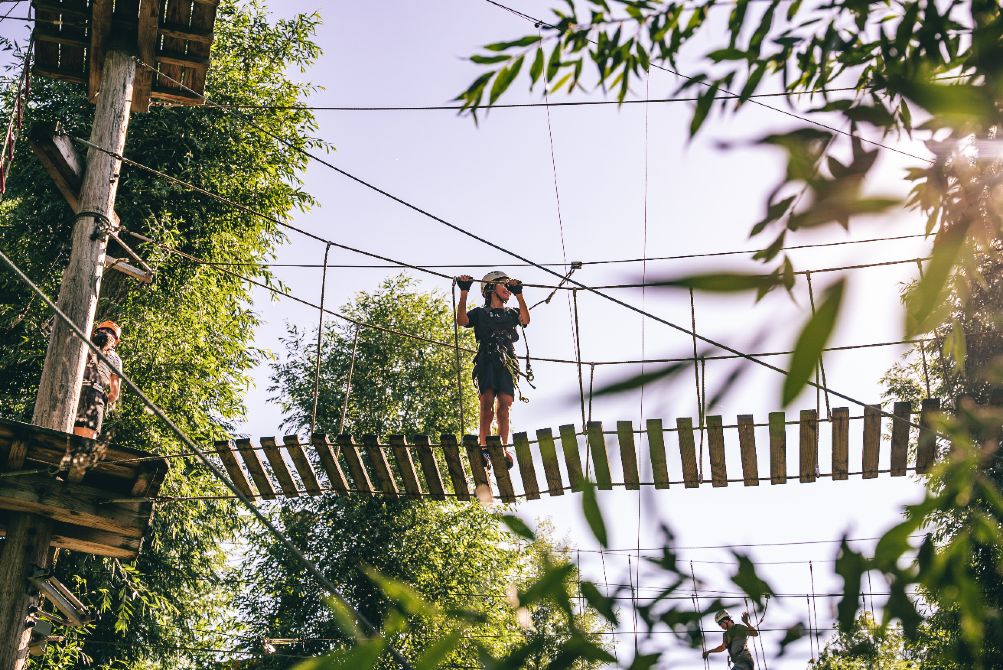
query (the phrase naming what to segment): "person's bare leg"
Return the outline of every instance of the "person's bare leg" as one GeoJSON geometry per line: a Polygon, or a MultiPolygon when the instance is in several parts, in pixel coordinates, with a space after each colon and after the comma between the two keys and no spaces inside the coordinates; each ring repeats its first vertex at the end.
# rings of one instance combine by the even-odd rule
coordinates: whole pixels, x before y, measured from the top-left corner
{"type": "Polygon", "coordinates": [[[494,419],[494,411],[495,395],[493,391],[486,391],[480,395],[479,445],[485,446],[487,437],[490,433],[492,423],[494,419]]]}
{"type": "Polygon", "coordinates": [[[509,444],[510,430],[510,409],[514,399],[512,395],[500,393],[497,396],[497,410],[496,410],[499,433],[502,444],[509,444]]]}

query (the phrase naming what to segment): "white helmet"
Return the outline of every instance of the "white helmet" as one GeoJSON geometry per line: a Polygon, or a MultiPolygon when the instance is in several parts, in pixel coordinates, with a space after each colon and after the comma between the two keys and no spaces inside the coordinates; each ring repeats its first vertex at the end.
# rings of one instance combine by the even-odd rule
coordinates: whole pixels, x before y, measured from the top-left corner
{"type": "Polygon", "coordinates": [[[715,618],[715,623],[719,624],[723,621],[727,619],[732,619],[732,617],[727,610],[721,610],[715,615],[714,620],[715,618]]]}
{"type": "Polygon", "coordinates": [[[494,270],[486,274],[481,281],[481,291],[483,295],[487,296],[497,283],[510,279],[506,273],[498,270],[494,270]]]}

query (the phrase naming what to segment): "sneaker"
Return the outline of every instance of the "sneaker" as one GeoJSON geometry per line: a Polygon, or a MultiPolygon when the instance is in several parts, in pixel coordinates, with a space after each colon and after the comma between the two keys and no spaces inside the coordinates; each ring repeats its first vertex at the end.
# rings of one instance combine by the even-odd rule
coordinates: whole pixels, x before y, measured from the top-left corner
{"type": "Polygon", "coordinates": [[[504,455],[507,465],[507,467],[510,471],[514,466],[514,458],[511,452],[506,449],[504,455]]]}
{"type": "Polygon", "coordinates": [[[492,466],[491,467],[490,452],[486,449],[482,449],[481,454],[483,465],[486,470],[490,471],[492,466]]]}

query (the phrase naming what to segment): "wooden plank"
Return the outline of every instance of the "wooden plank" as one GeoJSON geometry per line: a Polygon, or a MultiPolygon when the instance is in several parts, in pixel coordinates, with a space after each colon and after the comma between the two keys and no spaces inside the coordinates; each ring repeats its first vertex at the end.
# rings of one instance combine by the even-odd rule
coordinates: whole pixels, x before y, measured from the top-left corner
{"type": "Polygon", "coordinates": [[[22,475],[0,479],[0,509],[9,511],[36,514],[61,522],[84,527],[128,537],[141,538],[147,530],[150,519],[150,508],[148,504],[134,502],[128,503],[116,503],[102,490],[83,484],[68,484],[47,475],[22,475]]]}
{"type": "Polygon", "coordinates": [[[403,483],[405,490],[409,497],[416,499],[421,497],[421,489],[410,450],[403,435],[392,435],[389,439],[391,450],[403,483]]]}
{"type": "Polygon", "coordinates": [[[369,465],[373,468],[373,472],[376,476],[376,481],[380,486],[380,491],[389,498],[396,500],[400,494],[394,474],[390,469],[390,465],[387,461],[387,453],[374,434],[362,435],[362,444],[365,445],[366,454],[369,458],[369,465]]]}
{"type": "MultiPolygon", "coordinates": [[[[46,67],[36,60],[32,67],[32,74],[37,77],[40,76],[62,81],[80,84],[85,83],[84,75],[67,73],[46,67]]],[[[43,46],[47,46],[50,48],[58,48],[53,45],[44,45],[44,43],[39,43],[35,46],[37,51],[43,46]]]]}
{"type": "Polygon", "coordinates": [[[261,497],[265,499],[271,500],[276,498],[276,494],[271,481],[266,473],[258,451],[254,449],[249,439],[240,438],[235,440],[236,447],[261,497]]]}
{"type": "Polygon", "coordinates": [[[90,25],[90,45],[88,67],[88,98],[91,102],[95,102],[100,89],[103,66],[107,51],[108,41],[112,31],[112,0],[93,0],[90,25]]]}
{"type": "Polygon", "coordinates": [[[516,452],[516,459],[519,467],[525,495],[527,500],[534,500],[540,498],[538,482],[527,433],[523,432],[518,432],[513,435],[513,440],[516,452]]]}
{"type": "Polygon", "coordinates": [[[882,417],[880,405],[865,405],[863,419],[862,478],[869,479],[878,477],[881,436],[881,425],[882,417]]]}
{"type": "Polygon", "coordinates": [[[11,443],[7,452],[6,467],[6,471],[13,471],[21,469],[26,457],[28,449],[28,443],[24,440],[15,439],[11,443]]]}
{"type": "Polygon", "coordinates": [[[411,439],[415,447],[427,488],[433,500],[444,500],[446,496],[438,465],[431,447],[429,437],[425,435],[416,435],[411,439]]]}
{"type": "Polygon", "coordinates": [[[91,14],[85,5],[81,4],[75,5],[65,5],[60,2],[56,2],[51,0],[32,0],[32,5],[36,11],[42,10],[50,12],[56,12],[64,17],[72,17],[75,19],[82,19],[89,22],[91,14]]]}
{"type": "Polygon", "coordinates": [[[138,556],[143,543],[143,538],[129,538],[106,532],[63,523],[55,523],[50,542],[51,546],[92,555],[126,559],[134,558],[138,556]]]}
{"type": "Polygon", "coordinates": [[[723,424],[722,417],[717,415],[706,416],[706,420],[709,454],[711,467],[712,487],[727,487],[728,481],[725,454],[723,424]]]}
{"type": "MultiPolygon", "coordinates": [[[[158,72],[154,77],[152,92],[159,88],[172,91],[176,94],[188,95],[176,82],[186,85],[190,83],[185,76],[187,71],[184,67],[162,61],[158,59],[156,65],[158,72]]],[[[164,0],[166,4],[162,18],[167,24],[190,26],[192,3],[178,0],[164,0]]],[[[165,35],[162,39],[160,46],[163,51],[170,53],[184,53],[186,44],[184,40],[165,35]]],[[[158,94],[153,97],[162,97],[158,94]]]]}
{"type": "MultiPolygon", "coordinates": [[[[196,68],[191,72],[190,87],[201,95],[204,91],[209,62],[211,41],[198,40],[188,41],[188,53],[193,56],[204,58],[206,63],[206,67],[196,68]]],[[[193,5],[191,26],[193,30],[211,33],[215,23],[218,3],[214,2],[204,2],[193,5]]]]}
{"type": "Polygon", "coordinates": [[[214,441],[214,447],[231,481],[239,491],[247,497],[252,498],[256,496],[256,492],[252,490],[250,484],[231,450],[231,445],[229,441],[219,441],[214,441]]]}
{"type": "Polygon", "coordinates": [[[907,460],[912,404],[908,402],[894,402],[893,412],[894,418],[892,422],[891,453],[890,469],[892,477],[904,476],[907,472],[907,460]]]}
{"type": "Polygon", "coordinates": [[[700,486],[698,467],[697,469],[695,443],[692,419],[687,417],[679,417],[676,421],[684,483],[685,488],[694,488],[700,486]]]}
{"type": "Polygon", "coordinates": [[[153,85],[151,92],[151,97],[155,99],[164,100],[176,104],[192,106],[202,105],[204,101],[200,96],[194,96],[179,89],[171,89],[163,86],[153,85]]]}
{"type": "Polygon", "coordinates": [[[924,474],[928,472],[936,457],[936,433],[932,426],[933,415],[940,410],[940,399],[923,399],[921,407],[920,426],[918,441],[916,469],[917,473],[924,474]]]}
{"type": "Polygon", "coordinates": [[[585,476],[582,464],[577,432],[573,424],[559,425],[559,434],[568,474],[569,484],[572,491],[582,491],[585,476]]]}
{"type": "Polygon", "coordinates": [[[745,486],[759,486],[758,460],[755,437],[754,415],[739,415],[737,419],[741,458],[743,473],[743,482],[745,486]]]}
{"type": "Polygon", "coordinates": [[[477,436],[473,435],[465,435],[463,438],[463,443],[468,459],[468,464],[472,473],[474,482],[475,492],[477,499],[483,502],[489,502],[493,496],[490,480],[485,469],[484,462],[477,436]]]}
{"type": "Polygon", "coordinates": [[[158,29],[159,34],[163,36],[209,45],[213,44],[214,38],[213,33],[195,29],[182,25],[170,23],[164,23],[158,29]]]}
{"type": "Polygon", "coordinates": [[[158,41],[158,29],[160,10],[160,0],[142,0],[139,7],[137,31],[137,54],[139,62],[137,66],[134,82],[132,105],[132,112],[148,112],[154,72],[150,69],[155,66],[156,48],[158,41]]]}
{"type": "Polygon", "coordinates": [[[266,458],[277,481],[284,495],[291,497],[298,497],[299,492],[274,437],[267,436],[259,438],[266,458]]]}
{"type": "Polygon", "coordinates": [[[817,478],[818,460],[818,422],[816,410],[801,410],[800,415],[800,482],[805,483],[815,482],[817,478]]]}
{"type": "Polygon", "coordinates": [[[787,473],[786,468],[787,464],[786,441],[786,417],[784,412],[771,412],[768,419],[770,442],[770,461],[771,485],[787,484],[787,473]]]}
{"type": "Polygon", "coordinates": [[[85,71],[84,61],[85,57],[85,50],[89,48],[90,42],[86,30],[86,22],[77,20],[68,15],[64,10],[86,10],[87,4],[85,0],[63,0],[63,10],[64,21],[58,27],[62,36],[75,41],[71,44],[68,40],[60,49],[60,56],[59,69],[66,72],[83,75],[85,71]]]}
{"type": "Polygon", "coordinates": [[[364,465],[359,447],[351,435],[340,435],[336,437],[336,441],[345,460],[354,484],[354,491],[371,498],[374,494],[374,488],[364,465]]]}
{"type": "Polygon", "coordinates": [[[662,419],[647,419],[646,424],[646,430],[655,489],[667,489],[670,484],[664,438],[662,419]]]}
{"type": "Polygon", "coordinates": [[[511,503],[516,501],[513,487],[509,473],[508,464],[504,454],[504,447],[499,436],[492,435],[487,437],[487,445],[490,461],[495,474],[495,478],[502,501],[506,503],[511,503]]]}
{"type": "MultiPolygon", "coordinates": [[[[312,437],[311,443],[329,480],[331,489],[338,494],[345,495],[349,492],[348,480],[341,466],[336,452],[327,434],[315,433],[312,437]]],[[[288,451],[291,440],[299,447],[298,441],[295,435],[285,436],[284,441],[288,451]]],[[[319,495],[320,487],[318,482],[317,489],[319,495]]],[[[306,491],[311,492],[309,485],[306,491]]],[[[313,472],[312,466],[308,471],[313,472]]],[[[301,479],[304,474],[300,473],[301,479]]]]}
{"type": "MultiPolygon", "coordinates": [[[[290,457],[307,493],[312,496],[318,496],[323,492],[312,463],[305,452],[296,435],[284,435],[283,441],[284,446],[290,457]]],[[[320,455],[321,451],[318,447],[316,439],[312,439],[313,445],[320,455]]],[[[330,444],[326,448],[330,452],[330,444]]],[[[321,454],[322,464],[323,466],[323,458],[321,454]]],[[[332,485],[336,484],[332,479],[332,485]]]]}
{"type": "Polygon", "coordinates": [[[61,31],[46,27],[38,26],[33,32],[33,36],[37,41],[60,45],[66,45],[76,47],[82,49],[89,46],[89,42],[81,37],[74,36],[61,31]]]}
{"type": "MultiPolygon", "coordinates": [[[[50,42],[40,41],[35,41],[34,46],[33,70],[35,75],[49,76],[55,79],[81,79],[83,73],[78,72],[70,73],[63,73],[59,67],[59,46],[50,42]]],[[[54,11],[41,7],[36,7],[35,17],[37,26],[46,25],[58,25],[60,15],[58,11],[54,11]]]]}
{"type": "Polygon", "coordinates": [[[554,437],[550,428],[537,429],[537,438],[549,493],[552,496],[562,496],[565,492],[558,461],[554,437]]]}
{"type": "Polygon", "coordinates": [[[470,499],[470,492],[466,475],[455,436],[451,434],[442,434],[440,440],[442,447],[454,493],[459,500],[465,501],[470,499]]]}
{"type": "Polygon", "coordinates": [[[601,490],[612,490],[612,480],[609,467],[608,456],[602,422],[592,421],[587,423],[586,431],[587,441],[592,458],[594,477],[597,488],[601,490]]]}
{"type": "Polygon", "coordinates": [[[208,58],[189,55],[181,52],[163,50],[156,54],[157,63],[173,65],[180,67],[196,69],[204,69],[208,67],[208,58]]]}
{"type": "Polygon", "coordinates": [[[628,421],[617,421],[617,433],[622,464],[625,488],[629,490],[640,490],[639,474],[632,422],[628,421]]]}
{"type": "Polygon", "coordinates": [[[139,469],[139,473],[133,483],[129,494],[135,497],[150,497],[155,496],[163,479],[164,471],[160,468],[158,468],[154,462],[144,462],[139,469]]]}
{"type": "Polygon", "coordinates": [[[832,480],[848,480],[849,465],[848,458],[849,445],[849,409],[845,407],[833,408],[831,412],[832,460],[832,480]]]}

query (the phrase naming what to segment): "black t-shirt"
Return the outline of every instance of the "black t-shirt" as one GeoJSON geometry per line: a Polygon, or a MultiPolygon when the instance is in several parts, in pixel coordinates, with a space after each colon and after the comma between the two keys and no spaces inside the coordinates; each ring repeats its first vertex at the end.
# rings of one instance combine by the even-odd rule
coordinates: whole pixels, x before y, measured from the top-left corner
{"type": "Polygon", "coordinates": [[[515,350],[514,343],[520,339],[517,330],[519,323],[519,313],[517,309],[505,307],[493,309],[482,307],[476,307],[467,313],[468,322],[466,327],[474,329],[475,338],[479,342],[477,360],[485,360],[485,356],[499,360],[505,355],[515,358],[515,350]]]}

